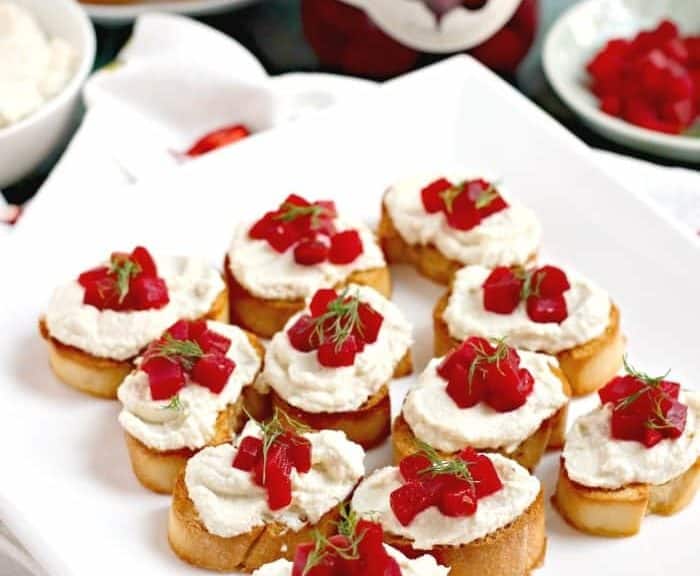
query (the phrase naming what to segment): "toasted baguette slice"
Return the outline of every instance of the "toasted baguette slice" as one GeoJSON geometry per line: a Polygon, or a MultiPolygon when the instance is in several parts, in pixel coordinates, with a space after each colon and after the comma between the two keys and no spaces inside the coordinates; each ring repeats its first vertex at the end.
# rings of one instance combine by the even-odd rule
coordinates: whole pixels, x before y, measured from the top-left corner
{"type": "Polygon", "coordinates": [[[647,514],[670,515],[677,513],[689,504],[700,486],[700,458],[684,473],[662,485],[633,484],[614,490],[587,487],[571,480],[567,473],[562,458],[556,491],[552,498],[552,502],[565,520],[576,529],[595,535],[610,537],[621,537],[635,535],[640,529],[643,518],[647,514]]]}
{"type": "Polygon", "coordinates": [[[534,569],[543,564],[546,551],[546,538],[544,496],[541,489],[536,499],[521,515],[508,525],[482,538],[460,546],[439,546],[429,550],[418,550],[413,548],[410,541],[402,537],[385,532],[385,543],[395,547],[408,556],[413,558],[423,554],[431,554],[440,564],[451,567],[450,576],[527,576],[534,569]]]}
{"type": "MultiPolygon", "coordinates": [[[[396,228],[383,202],[382,211],[378,231],[378,239],[387,261],[391,264],[397,264],[404,263],[413,266],[422,275],[440,284],[448,285],[457,270],[468,264],[450,259],[444,255],[433,245],[410,244],[405,241],[396,228]]],[[[536,258],[536,254],[532,254],[526,263],[533,263],[536,258]]]]}
{"type": "Polygon", "coordinates": [[[234,537],[226,538],[209,533],[199,518],[198,514],[188,494],[183,471],[177,477],[173,492],[173,499],[169,513],[168,538],[171,548],[181,559],[197,567],[224,572],[237,571],[252,572],[264,564],[283,558],[292,560],[298,544],[310,541],[315,530],[327,536],[334,533],[339,516],[339,506],[330,510],[313,526],[309,525],[296,532],[290,530],[281,524],[275,523],[253,528],[248,532],[234,537]]]}
{"type": "MultiPolygon", "coordinates": [[[[581,396],[594,392],[612,379],[621,368],[625,345],[625,338],[621,331],[619,309],[613,303],[610,313],[610,321],[604,332],[598,337],[573,348],[557,353],[556,357],[561,369],[570,384],[572,396],[581,396]]],[[[438,301],[433,311],[434,331],[434,351],[436,356],[442,356],[461,342],[451,337],[447,324],[444,319],[444,312],[447,306],[451,292],[447,291],[438,301]]]]}
{"type": "MultiPolygon", "coordinates": [[[[95,356],[76,347],[64,344],[51,336],[44,318],[39,319],[39,332],[46,341],[49,349],[49,363],[56,377],[64,383],[83,392],[102,398],[115,399],[117,390],[123,380],[133,368],[133,359],[125,360],[115,360],[95,356]]],[[[229,317],[227,294],[225,288],[217,297],[204,318],[221,322],[228,323],[229,317]]]]}
{"type": "MultiPolygon", "coordinates": [[[[357,411],[347,411],[332,413],[327,412],[313,413],[302,410],[288,403],[273,390],[270,392],[272,406],[285,412],[292,418],[299,421],[316,430],[327,429],[342,430],[349,439],[359,444],[366,450],[381,444],[389,435],[391,431],[391,406],[389,392],[389,383],[377,393],[370,398],[357,411]]],[[[409,349],[394,370],[394,377],[398,378],[412,373],[412,361],[409,349]]]]}
{"type": "MultiPolygon", "coordinates": [[[[229,304],[232,323],[240,326],[263,338],[270,338],[282,329],[290,318],[305,307],[304,299],[285,300],[260,298],[252,294],[241,285],[232,274],[228,256],[224,260],[225,277],[229,294],[229,304]]],[[[391,292],[391,279],[388,267],[353,272],[342,285],[336,286],[338,288],[351,283],[370,286],[389,299],[391,292]]]]}

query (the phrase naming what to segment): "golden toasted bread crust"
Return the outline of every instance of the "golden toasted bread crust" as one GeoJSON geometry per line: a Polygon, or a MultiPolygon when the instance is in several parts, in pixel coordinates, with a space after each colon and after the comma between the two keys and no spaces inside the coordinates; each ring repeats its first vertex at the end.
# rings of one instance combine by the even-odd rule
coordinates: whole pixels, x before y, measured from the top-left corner
{"type": "Polygon", "coordinates": [[[334,532],[339,516],[339,508],[335,507],[327,512],[316,525],[309,525],[295,532],[278,523],[273,523],[253,528],[246,533],[228,538],[217,536],[208,532],[202,523],[189,496],[182,471],[177,477],[173,492],[173,498],[169,514],[168,531],[168,540],[173,551],[182,559],[192,565],[211,570],[252,572],[264,564],[283,558],[292,560],[298,544],[312,540],[312,533],[316,530],[328,536],[334,532]]]}
{"type": "Polygon", "coordinates": [[[411,541],[396,535],[385,533],[385,542],[397,548],[410,557],[426,554],[433,555],[440,564],[451,567],[450,576],[525,576],[543,563],[546,549],[544,494],[541,489],[536,499],[525,512],[508,525],[482,538],[460,546],[438,546],[430,550],[419,550],[412,547],[411,541]]]}
{"type": "MultiPolygon", "coordinates": [[[[305,303],[304,299],[284,300],[259,298],[251,293],[237,281],[231,271],[228,254],[224,262],[225,276],[229,294],[229,305],[232,323],[236,324],[264,338],[270,338],[276,333],[283,329],[288,320],[296,313],[304,309],[305,303]]],[[[340,288],[345,285],[353,283],[372,287],[389,299],[391,295],[391,280],[389,271],[387,267],[353,272],[346,281],[335,287],[340,288]]]]}
{"type": "MultiPolygon", "coordinates": [[[[380,221],[378,229],[378,238],[386,259],[391,264],[403,263],[412,265],[422,275],[440,284],[448,285],[456,272],[467,264],[446,258],[434,245],[409,244],[405,241],[396,228],[383,201],[380,221]]],[[[537,254],[532,254],[527,262],[534,262],[537,254]]]]}
{"type": "MultiPolygon", "coordinates": [[[[389,435],[391,431],[391,407],[389,391],[389,384],[387,384],[356,411],[352,411],[311,413],[291,405],[273,390],[270,394],[272,406],[283,411],[293,418],[316,430],[329,429],[342,430],[350,440],[356,442],[366,449],[372,448],[382,443],[389,435]]],[[[411,373],[412,369],[412,361],[409,349],[395,369],[393,377],[398,378],[411,373]]]]}
{"type": "MultiPolygon", "coordinates": [[[[39,332],[46,341],[49,349],[49,363],[56,377],[67,385],[97,397],[115,399],[117,389],[123,380],[133,368],[133,359],[123,361],[97,357],[76,347],[65,344],[51,336],[43,316],[39,321],[39,332]]],[[[228,307],[228,297],[225,288],[217,297],[204,318],[227,323],[229,318],[228,307]]]]}
{"type": "MultiPolygon", "coordinates": [[[[610,311],[610,320],[604,332],[596,338],[575,347],[555,354],[561,369],[569,383],[573,397],[585,395],[595,391],[612,379],[621,368],[625,345],[625,338],[621,331],[619,309],[613,304],[610,311]]],[[[449,289],[438,301],[433,312],[434,334],[434,352],[436,356],[442,356],[461,342],[451,337],[447,324],[443,318],[451,293],[449,289]]]]}
{"type": "Polygon", "coordinates": [[[700,457],[689,470],[666,483],[658,486],[638,483],[612,490],[588,487],[571,480],[561,459],[557,487],[552,499],[553,504],[568,523],[579,530],[595,535],[610,537],[621,537],[634,535],[639,531],[644,516],[648,514],[671,515],[681,510],[691,502],[700,487],[700,457]]]}

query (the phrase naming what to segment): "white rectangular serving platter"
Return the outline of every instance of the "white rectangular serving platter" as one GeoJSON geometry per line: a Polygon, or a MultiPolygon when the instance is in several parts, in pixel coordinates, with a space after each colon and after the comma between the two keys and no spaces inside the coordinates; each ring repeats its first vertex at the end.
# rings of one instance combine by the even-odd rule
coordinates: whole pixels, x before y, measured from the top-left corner
{"type": "MultiPolygon", "coordinates": [[[[118,403],[84,397],[57,382],[48,368],[45,348],[37,332],[37,320],[54,286],[102,258],[109,251],[142,243],[159,252],[202,254],[220,264],[236,221],[253,217],[294,191],[315,198],[334,198],[343,212],[376,222],[383,190],[395,179],[409,173],[453,163],[493,169],[511,190],[537,211],[543,223],[547,256],[576,267],[606,287],[619,305],[633,360],[652,373],[672,367],[674,377],[688,386],[697,386],[700,369],[700,251],[696,243],[628,191],[619,187],[597,168],[587,148],[499,79],[467,57],[458,57],[388,84],[371,98],[335,109],[209,155],[161,178],[121,190],[95,190],[78,209],[60,214],[31,209],[0,255],[2,318],[0,338],[0,514],[52,576],[192,575],[203,572],[181,563],[168,549],[166,527],[169,498],[148,493],[133,478],[117,417],[118,403]]],[[[588,537],[572,530],[548,507],[549,549],[541,575],[656,575],[664,571],[680,576],[699,573],[700,499],[672,518],[648,517],[638,537],[617,540],[588,537]]],[[[407,268],[395,269],[395,299],[415,325],[415,364],[420,371],[432,353],[431,310],[441,290],[407,268]]],[[[550,496],[557,469],[557,455],[549,455],[537,470],[550,496]]],[[[369,455],[370,467],[389,462],[386,447],[369,455]]],[[[395,383],[395,411],[411,377],[395,383]]],[[[591,398],[575,402],[575,415],[595,403],[591,398]]]]}

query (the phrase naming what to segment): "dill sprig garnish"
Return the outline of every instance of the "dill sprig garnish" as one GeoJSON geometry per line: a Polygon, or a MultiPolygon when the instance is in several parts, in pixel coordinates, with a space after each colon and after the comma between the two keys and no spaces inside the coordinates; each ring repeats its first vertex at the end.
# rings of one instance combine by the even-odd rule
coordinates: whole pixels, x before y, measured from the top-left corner
{"type": "Polygon", "coordinates": [[[632,367],[628,360],[627,353],[623,357],[623,363],[626,373],[645,385],[635,392],[626,397],[619,400],[614,406],[614,410],[624,409],[628,407],[651,389],[656,389],[660,384],[670,373],[670,368],[665,374],[658,376],[651,376],[632,367]]]}
{"type": "Polygon", "coordinates": [[[359,519],[355,511],[350,510],[346,503],[340,507],[340,519],[337,524],[337,532],[348,540],[347,546],[339,546],[330,541],[328,538],[317,530],[312,533],[312,537],[314,544],[314,548],[309,555],[302,574],[306,575],[324,559],[327,554],[333,552],[345,560],[357,560],[360,556],[359,549],[359,545],[364,537],[365,533],[357,534],[357,527],[359,519]]]}
{"type": "Polygon", "coordinates": [[[178,361],[182,364],[185,369],[191,370],[197,360],[203,357],[204,353],[198,343],[192,340],[179,340],[174,338],[167,332],[164,337],[164,341],[157,344],[148,354],[152,356],[162,357],[178,361]]]}
{"type": "Polygon", "coordinates": [[[274,220],[279,220],[285,222],[290,222],[302,217],[310,216],[311,226],[313,228],[317,228],[320,218],[328,209],[322,205],[312,204],[304,206],[299,205],[288,202],[282,204],[279,215],[274,216],[274,220]]]}
{"type": "MultiPolygon", "coordinates": [[[[471,181],[467,180],[452,186],[440,192],[439,195],[443,202],[448,213],[453,212],[454,202],[461,193],[465,191],[465,186],[471,181]]],[[[475,201],[475,208],[478,209],[484,208],[500,196],[496,188],[497,183],[489,183],[489,185],[485,190],[481,191],[475,201]]]]}
{"type": "Polygon", "coordinates": [[[303,423],[292,418],[285,412],[277,408],[275,408],[272,418],[265,422],[259,422],[244,408],[245,413],[249,419],[257,424],[260,428],[262,433],[263,471],[263,483],[265,482],[266,474],[266,467],[268,455],[270,449],[278,438],[288,431],[290,431],[297,435],[299,435],[310,432],[311,428],[303,423]]]}
{"type": "Polygon", "coordinates": [[[480,364],[495,364],[500,373],[503,373],[500,367],[500,362],[508,357],[508,346],[506,342],[506,337],[497,339],[491,339],[491,343],[495,345],[495,350],[491,353],[487,352],[481,343],[479,347],[472,343],[472,347],[477,353],[469,368],[468,375],[468,382],[469,390],[471,391],[473,379],[480,364]]]}
{"type": "Polygon", "coordinates": [[[119,295],[119,304],[123,302],[129,291],[130,282],[131,278],[135,276],[141,272],[141,267],[135,262],[129,258],[119,258],[113,260],[110,264],[110,273],[116,276],[116,284],[119,295]]]}
{"type": "Polygon", "coordinates": [[[657,397],[654,400],[654,405],[652,409],[652,415],[645,423],[646,428],[654,430],[659,430],[670,429],[675,427],[664,413],[663,408],[661,405],[661,399],[657,397]]]}
{"type": "Polygon", "coordinates": [[[346,339],[356,330],[362,335],[363,328],[359,313],[360,300],[357,293],[349,295],[349,289],[345,288],[339,296],[328,304],[326,312],[314,319],[313,335],[319,343],[324,343],[328,327],[330,334],[329,340],[336,345],[336,351],[340,348],[346,339]],[[330,320],[330,328],[328,325],[330,320]]]}
{"type": "Polygon", "coordinates": [[[420,452],[426,456],[432,464],[424,470],[418,471],[422,475],[430,475],[434,476],[443,475],[451,475],[466,481],[473,486],[477,481],[473,477],[469,469],[469,464],[460,458],[450,459],[442,458],[433,447],[419,440],[416,444],[420,452]]]}
{"type": "Polygon", "coordinates": [[[530,296],[538,297],[539,295],[541,284],[546,274],[538,270],[534,270],[528,271],[521,267],[516,267],[513,272],[517,278],[523,281],[520,294],[520,300],[523,301],[527,300],[530,296]]]}
{"type": "Polygon", "coordinates": [[[178,394],[175,394],[170,400],[168,404],[162,407],[164,410],[168,410],[179,411],[183,409],[183,405],[181,400],[178,394]]]}
{"type": "Polygon", "coordinates": [[[463,192],[463,188],[467,181],[454,185],[447,189],[440,192],[439,195],[443,202],[447,211],[447,212],[451,213],[453,210],[453,205],[456,198],[463,192]]]}
{"type": "Polygon", "coordinates": [[[496,183],[490,183],[486,190],[482,191],[477,198],[475,202],[475,207],[478,209],[485,208],[495,200],[501,196],[496,189],[496,183]]]}
{"type": "Polygon", "coordinates": [[[328,553],[328,539],[316,528],[312,533],[312,539],[314,543],[314,549],[312,550],[307,558],[306,563],[302,572],[302,576],[307,576],[312,569],[319,565],[328,553]]]}

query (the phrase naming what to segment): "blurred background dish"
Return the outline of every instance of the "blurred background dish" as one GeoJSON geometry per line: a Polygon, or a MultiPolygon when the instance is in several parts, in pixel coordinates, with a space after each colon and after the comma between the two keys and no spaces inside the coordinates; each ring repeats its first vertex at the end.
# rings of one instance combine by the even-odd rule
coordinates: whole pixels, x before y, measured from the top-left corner
{"type": "Polygon", "coordinates": [[[632,38],[640,31],[654,29],[664,18],[677,23],[683,35],[700,35],[700,2],[683,0],[669,0],[662,2],[650,2],[646,0],[587,0],[575,5],[562,15],[550,30],[545,42],[543,53],[543,67],[550,84],[567,105],[591,128],[615,142],[647,152],[669,158],[691,162],[700,162],[700,137],[688,135],[671,135],[639,127],[601,111],[596,95],[590,90],[586,65],[605,44],[609,40],[616,38],[632,38]]]}
{"type": "Polygon", "coordinates": [[[67,138],[75,120],[82,86],[92,67],[95,53],[95,37],[92,25],[84,13],[73,0],[53,0],[51,10],[46,10],[45,0],[12,0],[5,8],[4,15],[9,33],[5,36],[0,49],[7,50],[5,65],[5,78],[0,73],[0,91],[4,80],[9,90],[18,90],[18,101],[34,100],[31,106],[24,106],[21,110],[8,99],[6,125],[0,129],[0,187],[11,184],[34,170],[54,152],[67,138]],[[20,65],[29,68],[34,67],[36,86],[26,81],[13,82],[17,77],[11,68],[13,59],[11,52],[21,57],[20,65]],[[33,24],[27,13],[32,14],[40,31],[33,24]],[[42,33],[46,35],[46,44],[41,37],[42,33]]]}

